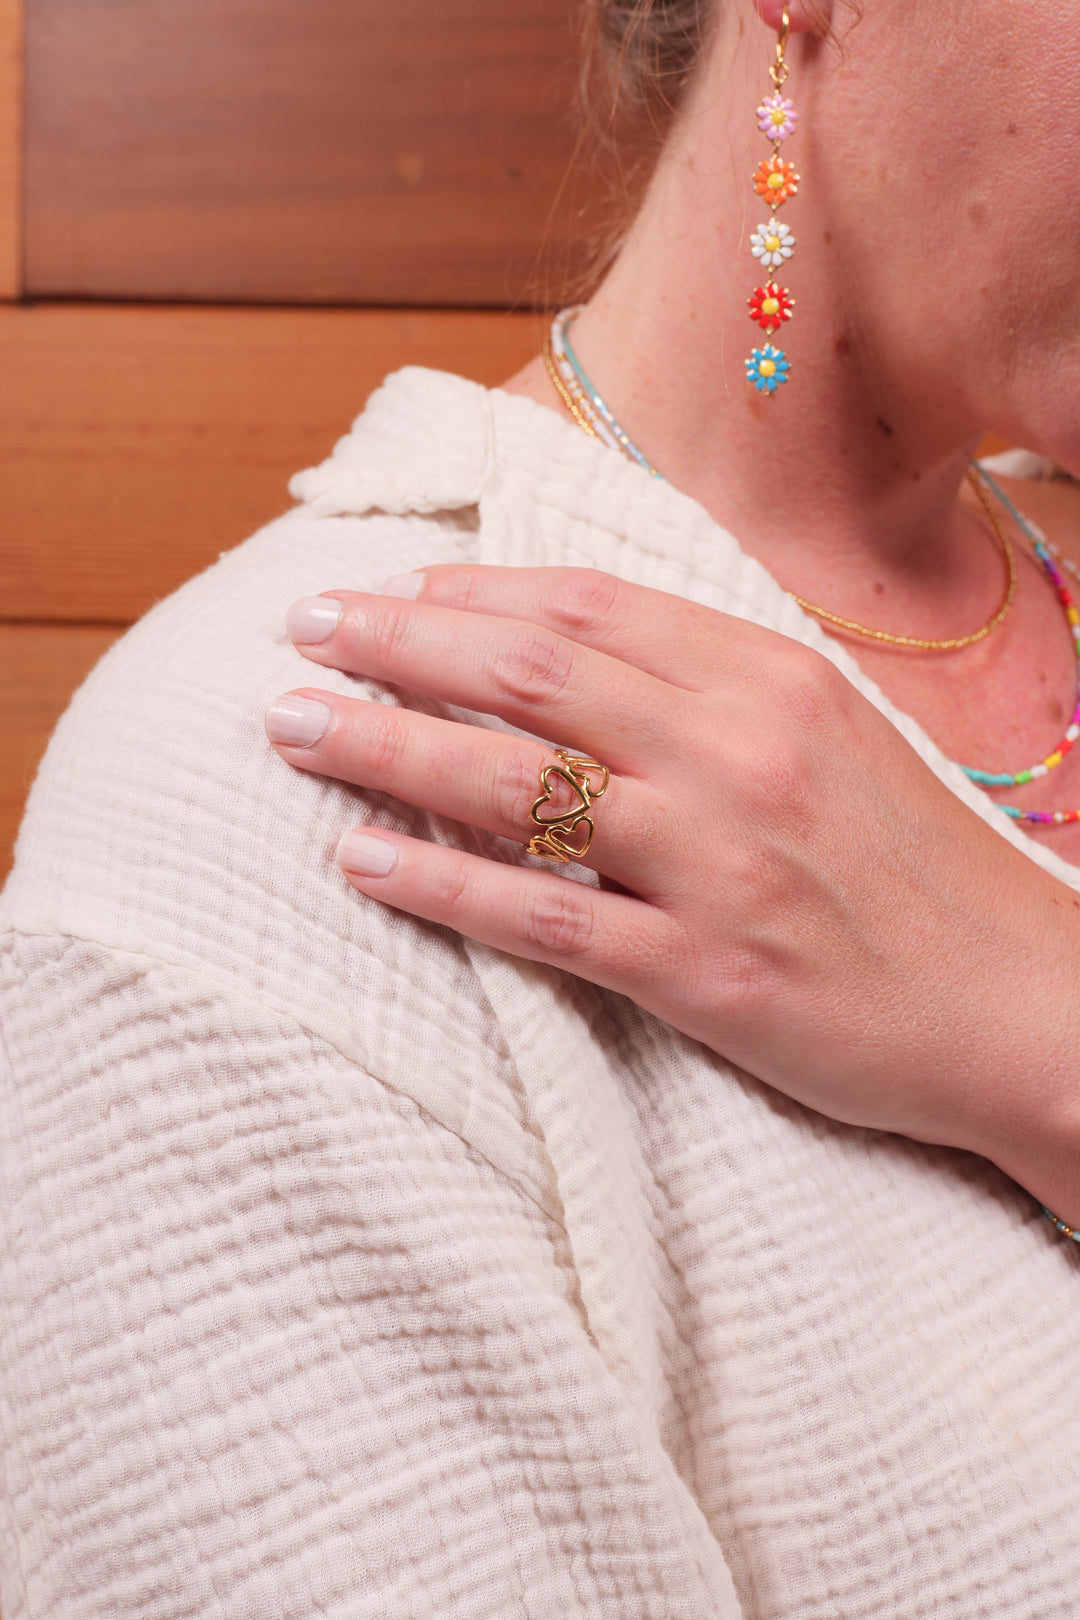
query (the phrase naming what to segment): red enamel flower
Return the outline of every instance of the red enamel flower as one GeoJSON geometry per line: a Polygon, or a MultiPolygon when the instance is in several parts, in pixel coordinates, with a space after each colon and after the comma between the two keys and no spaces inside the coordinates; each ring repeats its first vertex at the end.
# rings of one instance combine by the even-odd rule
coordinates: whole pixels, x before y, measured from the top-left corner
{"type": "Polygon", "coordinates": [[[767,200],[770,206],[774,209],[797,193],[800,177],[792,164],[774,153],[770,158],[762,160],[754,174],[753,181],[756,192],[767,200]]]}
{"type": "Polygon", "coordinates": [[[786,289],[771,281],[763,287],[757,287],[748,301],[750,317],[769,335],[778,330],[782,323],[791,320],[794,302],[786,289]]]}

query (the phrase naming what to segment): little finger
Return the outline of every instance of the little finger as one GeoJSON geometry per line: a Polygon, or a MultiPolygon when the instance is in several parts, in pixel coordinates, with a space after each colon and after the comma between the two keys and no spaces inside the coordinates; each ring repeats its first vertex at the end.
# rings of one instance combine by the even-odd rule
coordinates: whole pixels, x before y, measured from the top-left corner
{"type": "Polygon", "coordinates": [[[362,826],[345,833],[338,847],[338,865],[357,891],[520,958],[547,963],[648,1005],[656,1000],[657,986],[678,970],[672,965],[678,949],[678,930],[664,911],[634,897],[596,889],[543,872],[498,863],[452,848],[362,826]]]}

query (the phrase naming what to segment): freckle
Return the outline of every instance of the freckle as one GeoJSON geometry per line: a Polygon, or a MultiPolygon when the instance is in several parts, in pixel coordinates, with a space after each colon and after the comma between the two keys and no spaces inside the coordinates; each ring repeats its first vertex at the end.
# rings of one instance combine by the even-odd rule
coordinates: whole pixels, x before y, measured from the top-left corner
{"type": "Polygon", "coordinates": [[[879,416],[876,420],[876,424],[881,433],[888,438],[894,437],[894,431],[886,420],[879,416]]]}
{"type": "Polygon", "coordinates": [[[984,225],[987,215],[987,209],[984,203],[977,201],[971,201],[967,207],[967,212],[968,216],[974,225],[979,226],[984,225]]]}
{"type": "Polygon", "coordinates": [[[823,240],[826,245],[831,245],[832,241],[832,234],[830,230],[825,230],[823,240]]]}
{"type": "Polygon", "coordinates": [[[883,584],[880,582],[874,582],[873,587],[874,594],[878,595],[883,594],[884,588],[883,584]]]}
{"type": "Polygon", "coordinates": [[[1059,725],[1064,717],[1064,711],[1060,702],[1057,698],[1050,698],[1047,702],[1047,713],[1048,717],[1053,724],[1059,725]]]}
{"type": "Polygon", "coordinates": [[[834,341],[834,351],[838,356],[845,357],[851,353],[851,343],[846,334],[840,334],[834,341]]]}
{"type": "Polygon", "coordinates": [[[1011,136],[1015,136],[1019,134],[1019,127],[1015,121],[1010,120],[1007,125],[1007,134],[1011,136]]]}
{"type": "Polygon", "coordinates": [[[1040,672],[1038,676],[1038,681],[1040,685],[1045,685],[1047,680],[1046,672],[1040,672]]]}

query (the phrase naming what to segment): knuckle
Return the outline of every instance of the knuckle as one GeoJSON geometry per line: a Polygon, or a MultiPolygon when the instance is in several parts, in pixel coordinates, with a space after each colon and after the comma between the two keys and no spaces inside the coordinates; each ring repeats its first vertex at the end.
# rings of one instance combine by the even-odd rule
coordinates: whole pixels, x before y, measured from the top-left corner
{"type": "Polygon", "coordinates": [[[548,609],[557,624],[572,632],[595,631],[613,614],[622,594],[622,583],[613,576],[600,570],[588,569],[566,569],[553,585],[548,609]]]}
{"type": "Polygon", "coordinates": [[[426,573],[423,593],[424,603],[466,611],[491,611],[489,600],[489,589],[482,574],[468,567],[436,567],[426,573]]]}
{"type": "Polygon", "coordinates": [[[460,858],[442,863],[432,884],[433,896],[439,916],[451,922],[462,914],[466,906],[469,893],[469,869],[465,860],[460,858]]]}
{"type": "Polygon", "coordinates": [[[365,717],[363,737],[363,753],[367,768],[374,776],[392,778],[401,766],[407,745],[407,733],[397,709],[378,704],[373,706],[376,712],[365,717]]]}
{"type": "Polygon", "coordinates": [[[531,887],[521,896],[519,915],[519,933],[527,943],[545,956],[579,957],[588,951],[594,932],[595,914],[590,891],[572,880],[556,880],[541,887],[538,892],[531,887]]]}
{"type": "Polygon", "coordinates": [[[488,807],[494,820],[517,829],[528,829],[530,825],[530,812],[541,791],[539,778],[540,767],[535,761],[529,762],[522,753],[515,751],[500,761],[494,772],[486,772],[480,790],[488,796],[488,807]]]}
{"type": "Polygon", "coordinates": [[[506,695],[513,700],[528,706],[535,706],[557,698],[567,688],[573,673],[575,659],[573,646],[560,636],[540,629],[531,627],[517,634],[494,656],[492,673],[506,695]]]}
{"type": "Polygon", "coordinates": [[[781,666],[777,673],[782,687],[785,705],[790,715],[802,725],[818,726],[833,717],[837,708],[842,677],[830,661],[813,650],[793,644],[781,654],[781,666]]]}
{"type": "Polygon", "coordinates": [[[388,600],[380,603],[372,614],[367,628],[371,638],[373,652],[381,668],[395,668],[411,642],[411,621],[406,604],[388,600]]]}

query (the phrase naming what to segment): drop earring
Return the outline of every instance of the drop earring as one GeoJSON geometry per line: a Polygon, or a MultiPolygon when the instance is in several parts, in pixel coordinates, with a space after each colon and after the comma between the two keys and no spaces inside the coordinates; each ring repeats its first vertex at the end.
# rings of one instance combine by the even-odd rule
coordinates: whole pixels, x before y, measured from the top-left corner
{"type": "MultiPolygon", "coordinates": [[[[750,238],[751,251],[764,269],[778,272],[792,255],[797,241],[788,226],[777,221],[777,212],[784,203],[798,192],[800,178],[793,165],[780,155],[780,148],[795,131],[799,117],[791,101],[782,94],[789,73],[785,56],[790,27],[790,14],[785,6],[775,48],[775,60],[768,73],[773,87],[756,110],[758,128],[772,144],[772,155],[762,160],[753,176],[754,191],[769,205],[770,219],[759,225],[750,238]]],[[[748,302],[750,317],[770,339],[792,316],[794,301],[788,291],[771,274],[762,286],[756,287],[748,302]]],[[[767,397],[788,380],[790,365],[783,350],[767,340],[745,363],[748,382],[767,397]]]]}

